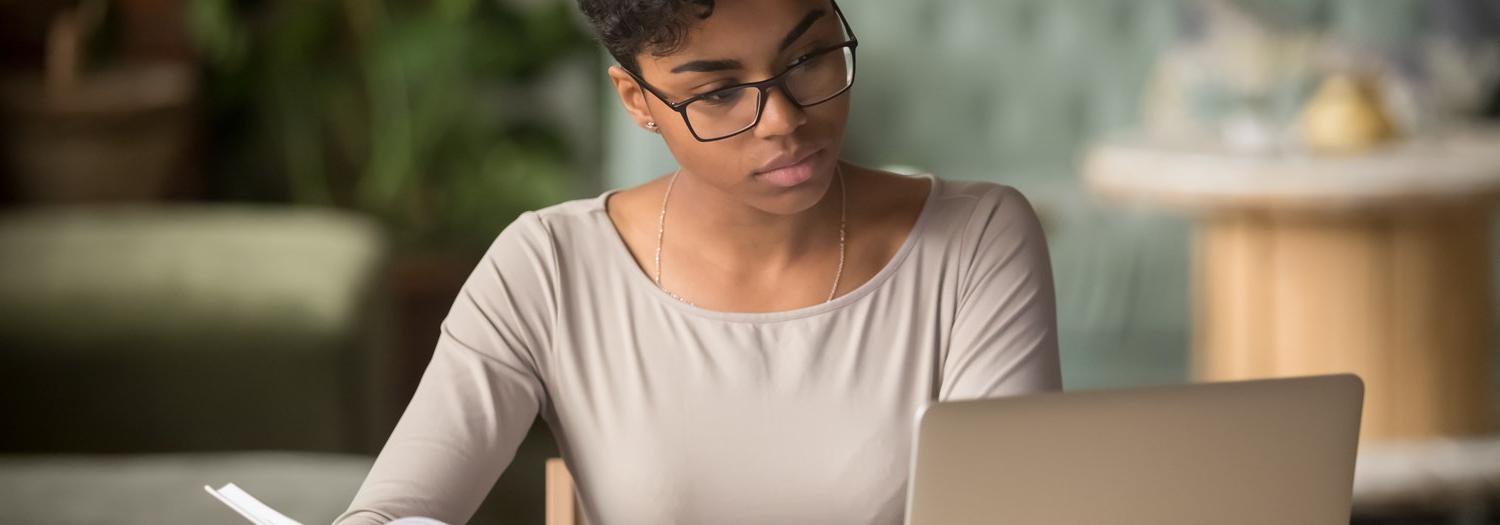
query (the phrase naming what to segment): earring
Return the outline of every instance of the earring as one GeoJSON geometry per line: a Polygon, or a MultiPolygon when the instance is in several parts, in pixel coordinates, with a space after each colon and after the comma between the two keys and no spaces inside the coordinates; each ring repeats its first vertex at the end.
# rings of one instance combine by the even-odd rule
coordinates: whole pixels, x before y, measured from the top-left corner
{"type": "Polygon", "coordinates": [[[648,131],[655,132],[659,132],[658,125],[653,121],[648,121],[645,125],[648,131]]]}

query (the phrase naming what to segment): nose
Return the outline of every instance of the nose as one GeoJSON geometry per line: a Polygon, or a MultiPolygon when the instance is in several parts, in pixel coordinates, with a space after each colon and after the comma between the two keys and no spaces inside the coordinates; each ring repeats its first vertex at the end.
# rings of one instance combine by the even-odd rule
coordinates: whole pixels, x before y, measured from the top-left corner
{"type": "Polygon", "coordinates": [[[767,91],[767,98],[760,120],[753,132],[759,137],[763,138],[781,136],[789,134],[807,122],[807,113],[789,97],[780,85],[767,91]]]}

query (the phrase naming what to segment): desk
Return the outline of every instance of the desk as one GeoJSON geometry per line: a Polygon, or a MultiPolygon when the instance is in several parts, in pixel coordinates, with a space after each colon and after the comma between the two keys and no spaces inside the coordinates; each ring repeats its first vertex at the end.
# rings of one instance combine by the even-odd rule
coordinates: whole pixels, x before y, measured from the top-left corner
{"type": "Polygon", "coordinates": [[[1500,196],[1500,130],[1472,129],[1395,143],[1358,156],[1318,156],[1295,152],[1247,154],[1212,145],[1134,139],[1109,142],[1091,148],[1084,162],[1085,177],[1092,192],[1109,199],[1195,214],[1193,374],[1197,380],[1230,380],[1343,372],[1355,372],[1367,382],[1362,439],[1395,440],[1478,434],[1489,429],[1493,308],[1490,241],[1496,196],[1500,196]]]}

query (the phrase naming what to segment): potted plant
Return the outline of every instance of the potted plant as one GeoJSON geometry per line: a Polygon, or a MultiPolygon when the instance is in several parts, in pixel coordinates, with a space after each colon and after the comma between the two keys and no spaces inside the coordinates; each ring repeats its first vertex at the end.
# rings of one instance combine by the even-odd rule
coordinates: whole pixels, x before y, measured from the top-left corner
{"type": "Polygon", "coordinates": [[[122,56],[118,43],[123,35],[104,30],[110,27],[112,3],[101,0],[35,4],[30,8],[50,20],[46,30],[42,69],[9,74],[0,79],[0,122],[6,132],[0,135],[0,164],[10,174],[14,192],[24,201],[39,203],[69,203],[156,200],[166,197],[176,186],[190,138],[195,87],[191,64],[181,60],[143,60],[122,56]]]}
{"type": "MultiPolygon", "coordinates": [[[[555,115],[537,113],[538,84],[560,64],[585,62],[590,70],[597,59],[564,1],[515,6],[508,2],[375,1],[371,2],[199,0],[190,5],[189,22],[206,64],[208,113],[216,135],[212,140],[217,195],[238,199],[271,200],[339,207],[374,214],[389,226],[400,245],[422,250],[451,249],[470,252],[483,248],[501,228],[522,211],[553,203],[578,193],[576,143],[564,135],[555,115]]],[[[581,102],[592,116],[596,96],[581,102]]]]}

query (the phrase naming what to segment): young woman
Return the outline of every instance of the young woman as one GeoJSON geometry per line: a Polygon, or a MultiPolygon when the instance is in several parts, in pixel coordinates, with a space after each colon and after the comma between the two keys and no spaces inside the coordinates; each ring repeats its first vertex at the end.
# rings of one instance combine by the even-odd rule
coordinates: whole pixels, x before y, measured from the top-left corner
{"type": "Polygon", "coordinates": [[[857,166],[840,159],[859,42],[832,0],[580,0],[599,38],[620,63],[608,72],[625,110],[647,132],[659,133],[681,168],[645,184],[524,214],[500,234],[454,303],[419,389],[349,509],[336,524],[365,524],[418,514],[462,524],[477,509],[538,414],[548,422],[577,481],[585,515],[595,525],[689,523],[897,523],[902,520],[911,438],[917,410],[932,401],[1012,395],[1060,389],[1052,278],[1043,234],[1027,201],[1013,189],[992,183],[947,181],[932,175],[909,177],[857,166]]]}

